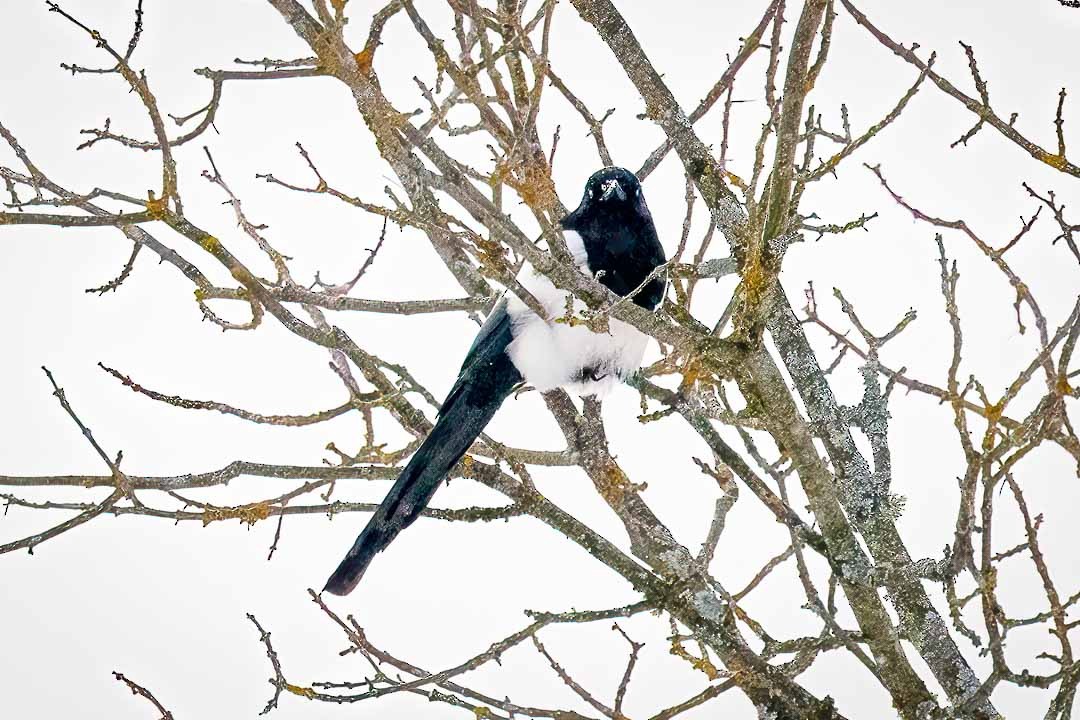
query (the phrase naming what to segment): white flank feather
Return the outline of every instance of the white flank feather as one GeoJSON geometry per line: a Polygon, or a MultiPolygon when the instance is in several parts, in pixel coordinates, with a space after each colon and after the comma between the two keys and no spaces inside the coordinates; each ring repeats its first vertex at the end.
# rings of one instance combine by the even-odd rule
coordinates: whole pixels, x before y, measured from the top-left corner
{"type": "MultiPolygon", "coordinates": [[[[595,333],[584,326],[555,323],[553,319],[565,316],[567,292],[557,288],[545,277],[535,272],[527,263],[517,279],[543,306],[552,321],[544,321],[513,294],[509,295],[507,309],[512,322],[514,339],[506,350],[512,361],[527,382],[542,392],[561,387],[581,396],[594,395],[601,398],[639,367],[649,338],[632,326],[614,318],[609,318],[609,333],[595,333]],[[583,376],[583,370],[591,370],[591,376],[583,376]]],[[[587,255],[581,236],[573,231],[564,231],[570,254],[584,273],[591,274],[587,262],[587,255]]],[[[574,312],[579,313],[587,307],[581,301],[574,299],[574,312]]]]}

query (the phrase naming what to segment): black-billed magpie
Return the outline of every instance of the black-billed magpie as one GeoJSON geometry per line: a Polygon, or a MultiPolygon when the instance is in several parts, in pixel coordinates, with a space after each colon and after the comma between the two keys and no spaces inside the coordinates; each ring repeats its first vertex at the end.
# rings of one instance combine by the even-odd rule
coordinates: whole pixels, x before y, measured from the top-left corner
{"type": "MultiPolygon", "coordinates": [[[[344,596],[357,585],[374,556],[388,546],[401,530],[411,524],[428,504],[440,483],[472,444],[513,389],[524,381],[542,392],[562,387],[583,396],[602,396],[640,366],[648,337],[629,324],[611,318],[608,333],[595,333],[585,326],[553,322],[566,313],[567,294],[526,264],[518,280],[545,308],[549,319],[543,319],[512,293],[500,301],[487,318],[468,352],[455,383],[440,410],[436,424],[398,478],[323,589],[344,596]]],[[[633,172],[617,167],[606,167],[589,177],[580,205],[561,221],[567,246],[578,268],[623,297],[638,289],[666,258],[640,186],[633,172]]],[[[665,291],[665,281],[658,277],[650,280],[631,300],[649,311],[659,306],[665,291]]],[[[584,306],[575,300],[579,312],[584,306]]]]}

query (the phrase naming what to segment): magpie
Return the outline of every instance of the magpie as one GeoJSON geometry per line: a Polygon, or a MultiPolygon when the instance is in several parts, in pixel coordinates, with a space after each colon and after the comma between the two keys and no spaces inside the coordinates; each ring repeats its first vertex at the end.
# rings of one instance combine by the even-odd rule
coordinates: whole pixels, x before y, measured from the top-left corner
{"type": "MultiPolygon", "coordinates": [[[[513,294],[507,294],[492,310],[468,351],[456,381],[442,405],[432,431],[416,451],[323,589],[338,596],[352,592],[375,555],[387,547],[425,508],[443,479],[468,449],[515,387],[524,382],[543,392],[562,387],[581,396],[603,396],[639,367],[649,338],[629,324],[610,318],[607,333],[596,333],[582,325],[554,322],[566,314],[568,295],[526,264],[518,277],[521,284],[543,307],[549,319],[543,319],[513,294]]],[[[635,293],[632,302],[653,311],[664,297],[666,281],[649,275],[666,259],[637,177],[626,169],[608,166],[589,177],[580,205],[560,221],[565,240],[577,268],[622,297],[635,293]]],[[[579,300],[574,300],[577,312],[585,307],[579,300]]]]}

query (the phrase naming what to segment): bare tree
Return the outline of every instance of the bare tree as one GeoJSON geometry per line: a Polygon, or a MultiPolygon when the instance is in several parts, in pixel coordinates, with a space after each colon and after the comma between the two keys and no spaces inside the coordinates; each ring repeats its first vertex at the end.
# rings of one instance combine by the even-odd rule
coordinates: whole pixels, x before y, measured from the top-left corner
{"type": "MultiPolygon", "coordinates": [[[[952,332],[951,362],[937,382],[884,362],[882,349],[916,320],[913,311],[882,327],[864,320],[852,299],[836,289],[837,310],[826,310],[810,286],[800,313],[777,280],[791,243],[866,228],[877,214],[853,210],[851,220],[826,224],[805,204],[804,193],[885,132],[919,92],[943,93],[973,118],[959,145],[985,130],[1076,183],[1080,169],[1066,153],[1064,88],[1056,100],[1055,146],[1043,147],[995,109],[972,47],[964,46],[975,94],[935,70],[935,56],[889,35],[849,0],[770,1],[704,99],[687,114],[611,0],[450,0],[436,13],[429,3],[393,0],[375,14],[362,44],[354,43],[348,0],[267,0],[311,51],[305,58],[237,61],[241,69],[201,69],[211,100],[187,116],[168,116],[134,59],[145,19],[140,0],[129,42],[116,44],[52,1],[47,8],[78,28],[103,57],[100,67],[64,66],[74,74],[116,74],[140,101],[154,132],[144,139],[105,125],[85,131],[84,147],[115,142],[160,163],[160,185],[146,195],[130,188],[71,188],[36,164],[11,127],[0,128],[14,159],[0,169],[9,196],[0,224],[116,228],[132,249],[116,278],[87,292],[103,294],[120,289],[142,253],[151,253],[190,280],[204,318],[228,331],[254,331],[267,322],[279,323],[299,342],[325,348],[343,391],[340,405],[306,415],[274,415],[149,389],[117,368],[100,368],[139,395],[183,409],[214,410],[255,423],[303,427],[351,413],[367,427],[363,445],[324,467],[235,462],[214,471],[153,478],[128,471],[116,449],[101,446],[47,368],[57,398],[108,470],[80,476],[0,476],[7,507],[74,511],[60,525],[0,545],[0,552],[28,550],[104,515],[139,515],[174,521],[275,522],[274,555],[285,515],[370,512],[375,504],[334,499],[338,480],[391,478],[430,428],[437,397],[394,358],[376,356],[332,321],[335,312],[397,314],[488,311],[503,289],[531,301],[513,277],[525,261],[590,307],[554,320],[605,332],[609,316],[630,323],[658,341],[662,356],[630,381],[641,398],[641,423],[678,417],[714,454],[697,467],[716,482],[717,498],[708,535],[696,550],[680,543],[643,496],[643,482],[612,456],[599,402],[550,391],[542,398],[566,440],[563,451],[510,447],[485,434],[453,472],[505,495],[503,506],[425,510],[426,516],[460,523],[530,515],[626,580],[639,599],[625,606],[589,611],[533,612],[521,629],[453,667],[431,672],[373,644],[355,618],[343,617],[312,591],[312,599],[367,665],[366,673],[347,682],[291,682],[265,628],[249,614],[272,666],[270,712],[287,693],[327,703],[351,703],[403,692],[466,709],[480,718],[624,718],[624,699],[643,679],[635,672],[642,647],[618,622],[645,613],[670,631],[666,649],[708,680],[706,690],[654,713],[655,720],[676,717],[730,690],[746,695],[763,718],[843,718],[830,698],[809,692],[799,677],[827,653],[849,653],[888,695],[901,718],[998,718],[994,693],[1005,685],[1050,691],[1045,718],[1070,718],[1080,675],[1072,646],[1080,588],[1058,587],[1040,545],[1041,513],[1025,499],[1025,459],[1040,446],[1054,446],[1080,465],[1080,443],[1068,411],[1080,395],[1073,355],[1080,332],[1080,299],[1064,317],[1049,317],[1010,261],[1009,251],[1049,224],[1053,240],[1045,262],[1078,262],[1077,224],[1053,190],[1024,185],[1036,210],[1012,233],[986,238],[962,219],[938,218],[921,209],[919,187],[895,187],[879,165],[862,170],[883,196],[910,212],[939,253],[941,310],[952,332]],[[249,217],[207,148],[203,173],[273,272],[261,277],[184,203],[174,148],[205,140],[232,85],[257,81],[327,77],[345,86],[399,185],[380,203],[355,197],[297,142],[308,176],[261,175],[274,191],[324,196],[382,218],[382,231],[362,266],[344,283],[300,282],[262,224],[249,217]],[[670,294],[656,315],[624,301],[574,267],[557,227],[566,210],[552,179],[560,131],[545,136],[537,122],[543,107],[564,101],[578,113],[603,165],[613,164],[604,122],[549,51],[553,14],[573,14],[582,31],[598,33],[644,102],[643,116],[666,136],[635,172],[644,181],[673,150],[685,174],[686,216],[667,274],[670,294]],[[935,398],[951,409],[964,466],[953,541],[939,557],[912,558],[896,525],[903,501],[891,493],[890,407],[896,388],[935,398]],[[816,81],[829,61],[834,22],[844,13],[912,72],[891,111],[865,129],[853,129],[845,106],[833,128],[811,102],[816,81]],[[965,322],[985,309],[981,298],[964,296],[961,274],[945,243],[970,243],[1014,291],[1015,324],[1037,337],[1037,349],[1021,372],[1000,393],[981,381],[963,358],[965,322]],[[462,288],[462,296],[438,300],[373,301],[352,295],[395,226],[421,232],[462,288]],[[551,626],[609,621],[626,641],[625,669],[613,695],[585,688],[544,645],[542,635],[551,626]],[[787,547],[742,588],[724,583],[713,559],[729,513],[740,499],[764,506],[788,534],[787,547]],[[475,689],[467,674],[514,649],[531,646],[589,710],[525,705],[475,689]],[[576,466],[623,525],[630,553],[538,492],[530,474],[551,466],[576,466]],[[431,55],[415,61],[417,74],[434,61],[435,75],[414,80],[427,106],[411,113],[385,95],[379,78],[387,23],[410,26],[431,55]],[[808,620],[803,635],[776,634],[743,607],[776,569],[794,563],[808,620]],[[1017,617],[998,598],[999,567],[1029,561],[1045,602],[1039,613],[1017,617]],[[291,488],[233,506],[194,500],[187,491],[218,487],[239,476],[278,478],[291,488]],[[742,116],[762,127],[754,147],[731,146],[735,79],[764,90],[764,103],[742,116]],[[1009,633],[1035,626],[1045,630],[1041,669],[1018,664],[1004,652],[1009,633]],[[738,275],[738,287],[724,311],[701,301],[701,282],[738,275]],[[844,372],[861,378],[862,400],[841,405],[830,382],[844,372]],[[70,501],[33,501],[24,491],[39,487],[71,487],[70,501]],[[996,517],[1019,512],[1025,531],[1016,538],[994,532],[996,517]],[[694,124],[713,109],[723,117],[721,137],[701,137],[694,124]],[[380,441],[391,424],[415,440],[391,449],[380,441]],[[459,147],[464,138],[489,153],[480,167],[459,147]],[[748,59],[765,56],[765,78],[746,77],[748,59]],[[207,264],[224,267],[233,283],[212,283],[207,264]],[[701,239],[691,238],[695,213],[709,218],[701,239]],[[977,672],[970,658],[988,654],[989,670],[977,672]]],[[[152,694],[118,673],[116,677],[170,718],[152,694]]]]}

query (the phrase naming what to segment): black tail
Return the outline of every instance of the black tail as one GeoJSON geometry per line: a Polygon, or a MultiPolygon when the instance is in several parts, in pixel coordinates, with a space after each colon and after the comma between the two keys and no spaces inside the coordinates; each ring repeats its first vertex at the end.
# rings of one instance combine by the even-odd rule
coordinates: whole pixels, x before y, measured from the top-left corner
{"type": "Polygon", "coordinates": [[[505,350],[511,339],[509,319],[501,306],[493,312],[470,350],[457,382],[444,403],[434,428],[410,460],[342,561],[326,583],[324,590],[336,595],[346,595],[357,585],[374,556],[388,546],[400,531],[412,523],[427,505],[441,482],[483,430],[505,398],[522,379],[505,350]]]}

